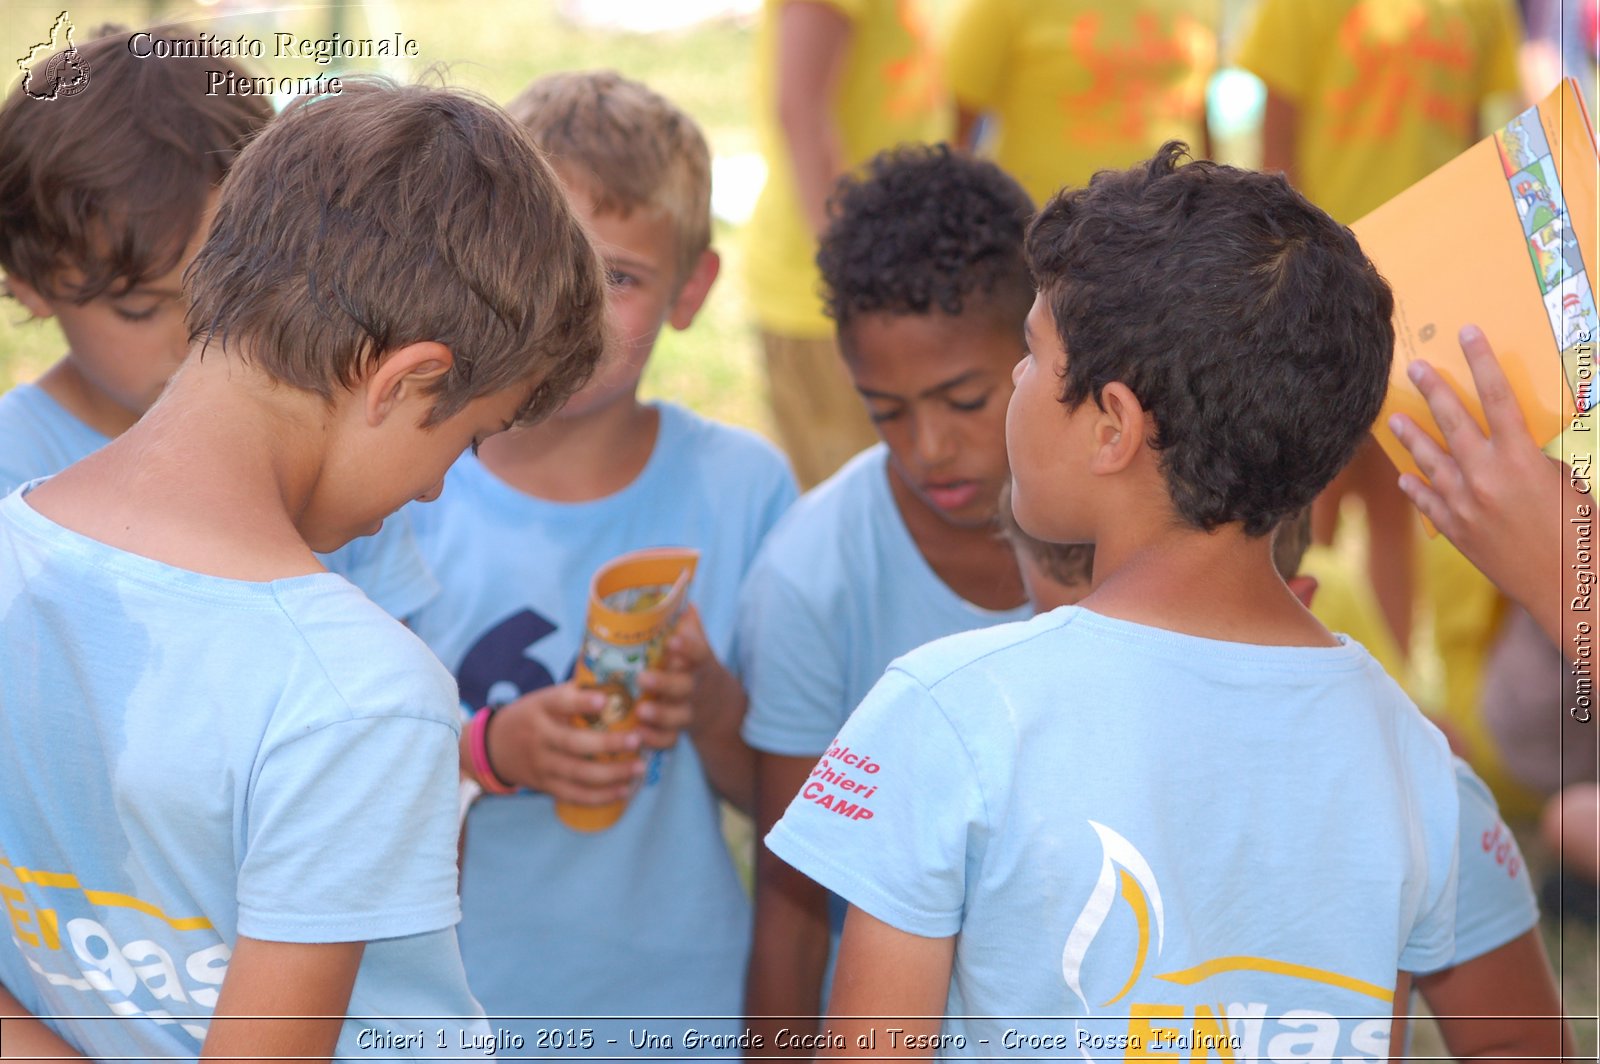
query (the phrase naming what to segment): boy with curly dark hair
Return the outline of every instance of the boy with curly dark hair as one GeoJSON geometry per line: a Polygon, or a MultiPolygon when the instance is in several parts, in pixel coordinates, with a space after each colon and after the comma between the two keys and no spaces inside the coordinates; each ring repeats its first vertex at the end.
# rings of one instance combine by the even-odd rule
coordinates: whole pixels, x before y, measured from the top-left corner
{"type": "MultiPolygon", "coordinates": [[[[757,751],[757,822],[765,832],[797,793],[811,794],[808,776],[851,711],[893,658],[933,638],[1026,616],[1026,598],[1013,556],[995,533],[996,501],[1007,474],[1002,422],[1032,290],[1022,244],[1032,204],[1018,184],[992,164],[954,155],[947,148],[907,147],[875,156],[861,176],[844,178],[836,188],[818,259],[845,363],[882,440],[801,499],[773,532],[748,578],[742,601],[738,647],[750,702],[743,735],[757,751]]],[[[767,1015],[816,1015],[825,997],[826,971],[843,912],[821,888],[764,852],[757,855],[756,930],[746,1009],[765,1049],[785,1052],[767,1015]]],[[[848,757],[838,767],[864,781],[864,777],[848,757]]]]}
{"type": "Polygon", "coordinates": [[[1039,287],[1006,421],[1016,520],[1045,542],[1094,542],[1095,589],[1079,603],[1026,622],[942,639],[898,660],[854,714],[827,759],[766,841],[778,856],[850,901],[831,1005],[836,1016],[929,1017],[894,1021],[833,1020],[832,1033],[850,1040],[876,1026],[877,1052],[897,1056],[987,1044],[1039,1055],[1337,1059],[1387,1056],[1396,987],[1452,957],[1457,809],[1451,756],[1443,739],[1359,645],[1327,633],[1274,571],[1272,530],[1312,500],[1353,453],[1379,410],[1392,357],[1391,292],[1350,235],[1278,177],[1201,162],[1180,165],[1183,146],[1170,142],[1149,162],[1058,195],[1030,227],[1027,254],[1039,287]]]}

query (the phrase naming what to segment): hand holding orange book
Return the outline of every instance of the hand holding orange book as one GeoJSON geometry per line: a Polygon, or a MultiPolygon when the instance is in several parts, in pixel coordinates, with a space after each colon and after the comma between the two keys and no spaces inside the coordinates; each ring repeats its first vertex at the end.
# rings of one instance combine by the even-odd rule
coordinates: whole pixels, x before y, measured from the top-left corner
{"type": "Polygon", "coordinates": [[[1457,337],[1462,325],[1477,323],[1493,345],[1530,431],[1543,447],[1593,405],[1596,384],[1595,343],[1600,334],[1595,298],[1597,153],[1590,120],[1575,83],[1570,78],[1542,102],[1351,227],[1362,246],[1394,290],[1396,347],[1388,394],[1374,433],[1400,472],[1420,473],[1415,463],[1386,426],[1389,415],[1402,411],[1437,440],[1441,438],[1422,396],[1406,375],[1411,361],[1424,359],[1446,379],[1482,428],[1487,426],[1457,337]]]}

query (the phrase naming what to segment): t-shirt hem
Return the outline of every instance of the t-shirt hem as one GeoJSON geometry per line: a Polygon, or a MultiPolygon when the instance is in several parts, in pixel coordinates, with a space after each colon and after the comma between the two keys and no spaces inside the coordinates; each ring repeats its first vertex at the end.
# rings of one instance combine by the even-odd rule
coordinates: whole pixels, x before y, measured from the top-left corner
{"type": "Polygon", "coordinates": [[[326,916],[305,917],[266,913],[240,906],[238,923],[238,934],[259,940],[296,943],[367,942],[410,936],[443,930],[456,926],[460,919],[459,903],[453,901],[416,908],[326,916]]]}
{"type": "Polygon", "coordinates": [[[778,756],[817,758],[825,753],[837,730],[820,740],[804,739],[793,739],[789,735],[781,734],[759,727],[751,728],[749,717],[741,729],[741,736],[745,743],[758,752],[778,756]]]}
{"type": "Polygon", "coordinates": [[[811,846],[781,820],[766,837],[765,844],[774,854],[824,887],[878,919],[908,933],[931,938],[943,938],[956,934],[961,929],[961,914],[929,912],[908,907],[885,892],[876,884],[843,867],[811,846]]]}
{"type": "Polygon", "coordinates": [[[1441,940],[1422,945],[1410,946],[1403,950],[1399,958],[1398,968],[1403,971],[1415,973],[1424,973],[1437,971],[1461,962],[1454,956],[1454,937],[1446,936],[1441,940]]]}
{"type": "Polygon", "coordinates": [[[1476,959],[1511,942],[1537,927],[1539,920],[1537,909],[1519,911],[1514,917],[1489,921],[1465,934],[1459,926],[1456,930],[1454,955],[1444,964],[1434,971],[1457,966],[1476,959]]]}

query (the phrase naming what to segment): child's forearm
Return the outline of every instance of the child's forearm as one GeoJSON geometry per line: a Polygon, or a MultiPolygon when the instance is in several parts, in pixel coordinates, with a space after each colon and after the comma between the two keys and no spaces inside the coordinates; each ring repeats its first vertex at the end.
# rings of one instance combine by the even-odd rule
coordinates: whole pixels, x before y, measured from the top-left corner
{"type": "Polygon", "coordinates": [[[747,705],[747,697],[740,682],[720,663],[713,660],[705,665],[706,672],[697,685],[696,698],[698,702],[690,735],[710,783],[717,795],[745,814],[753,813],[755,805],[755,752],[741,739],[740,730],[747,705]]]}
{"type": "Polygon", "coordinates": [[[770,831],[804,783],[814,763],[812,759],[760,754],[756,758],[756,821],[757,839],[754,932],[746,988],[747,1027],[762,1040],[751,1056],[793,1054],[793,1049],[778,1045],[778,1032],[819,1014],[829,948],[827,891],[767,850],[760,840],[770,831]]]}
{"type": "Polygon", "coordinates": [[[71,1045],[60,1037],[49,1027],[26,1010],[4,987],[0,984],[0,1060],[11,1061],[86,1059],[71,1045]]]}

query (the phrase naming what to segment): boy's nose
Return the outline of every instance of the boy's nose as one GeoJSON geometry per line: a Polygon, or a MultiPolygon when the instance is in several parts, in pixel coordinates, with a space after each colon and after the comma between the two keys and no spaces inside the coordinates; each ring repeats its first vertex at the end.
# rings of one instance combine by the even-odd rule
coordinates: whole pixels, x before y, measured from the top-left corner
{"type": "Polygon", "coordinates": [[[925,416],[916,420],[914,445],[917,458],[926,467],[934,467],[953,455],[955,434],[945,420],[939,417],[925,416]]]}
{"type": "Polygon", "coordinates": [[[442,478],[421,495],[417,496],[417,501],[425,503],[429,503],[434,501],[442,495],[443,484],[444,482],[442,478]]]}

